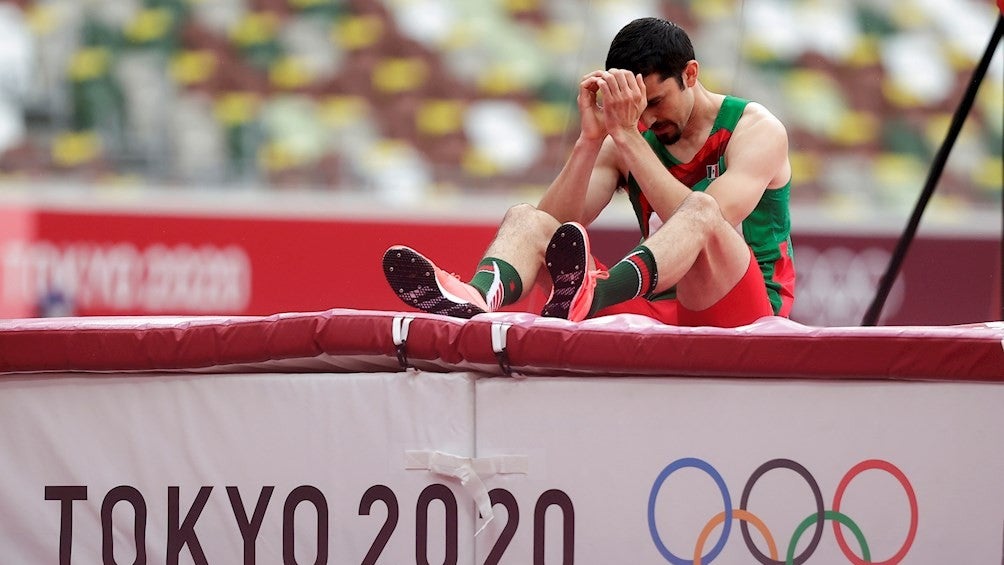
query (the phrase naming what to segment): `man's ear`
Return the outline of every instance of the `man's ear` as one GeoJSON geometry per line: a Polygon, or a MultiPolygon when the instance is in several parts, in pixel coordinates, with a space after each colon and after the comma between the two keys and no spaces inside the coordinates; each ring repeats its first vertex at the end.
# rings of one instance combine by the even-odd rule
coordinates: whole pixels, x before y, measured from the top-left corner
{"type": "Polygon", "coordinates": [[[699,63],[695,60],[690,60],[685,67],[683,73],[683,80],[685,87],[692,87],[696,85],[699,74],[699,63]]]}

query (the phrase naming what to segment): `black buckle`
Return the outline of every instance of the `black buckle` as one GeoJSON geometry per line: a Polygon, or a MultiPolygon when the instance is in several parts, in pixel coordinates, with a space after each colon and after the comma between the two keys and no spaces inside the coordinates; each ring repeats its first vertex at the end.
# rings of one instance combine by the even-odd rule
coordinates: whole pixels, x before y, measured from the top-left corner
{"type": "Polygon", "coordinates": [[[512,371],[510,362],[508,356],[507,349],[503,349],[495,354],[499,365],[505,376],[512,377],[512,371]]]}
{"type": "Polygon", "coordinates": [[[407,353],[406,347],[407,341],[405,340],[396,346],[396,353],[398,361],[400,366],[403,370],[407,370],[410,368],[408,364],[407,353]]]}

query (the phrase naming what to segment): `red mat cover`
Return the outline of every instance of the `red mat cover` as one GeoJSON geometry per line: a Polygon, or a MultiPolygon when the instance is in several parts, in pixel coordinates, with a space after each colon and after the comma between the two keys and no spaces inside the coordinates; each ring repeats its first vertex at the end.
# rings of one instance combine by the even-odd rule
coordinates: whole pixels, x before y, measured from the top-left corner
{"type": "Polygon", "coordinates": [[[240,317],[91,317],[0,320],[0,373],[71,372],[365,372],[399,370],[409,367],[435,371],[473,370],[493,374],[557,375],[586,374],[606,375],[902,379],[1004,381],[1004,322],[941,327],[809,327],[781,318],[769,317],[736,329],[670,327],[640,316],[616,315],[576,323],[521,313],[493,313],[466,320],[416,313],[334,309],[328,311],[240,317]]]}

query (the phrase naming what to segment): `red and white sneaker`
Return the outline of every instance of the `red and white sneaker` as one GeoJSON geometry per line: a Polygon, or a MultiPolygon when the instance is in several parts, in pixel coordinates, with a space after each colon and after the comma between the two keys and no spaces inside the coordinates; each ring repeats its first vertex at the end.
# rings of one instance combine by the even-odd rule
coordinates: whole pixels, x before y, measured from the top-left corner
{"type": "Polygon", "coordinates": [[[393,246],[385,252],[382,263],[385,276],[392,289],[402,301],[425,312],[463,318],[470,318],[478,314],[491,311],[485,300],[477,289],[461,280],[455,275],[438,268],[428,259],[413,249],[403,246],[393,246]]]}
{"type": "Polygon", "coordinates": [[[563,318],[573,321],[582,321],[588,316],[592,301],[597,280],[608,276],[605,271],[590,269],[589,263],[592,259],[588,237],[583,226],[573,221],[560,226],[552,237],[545,252],[545,264],[551,276],[553,287],[551,294],[541,313],[542,316],[563,318]]]}

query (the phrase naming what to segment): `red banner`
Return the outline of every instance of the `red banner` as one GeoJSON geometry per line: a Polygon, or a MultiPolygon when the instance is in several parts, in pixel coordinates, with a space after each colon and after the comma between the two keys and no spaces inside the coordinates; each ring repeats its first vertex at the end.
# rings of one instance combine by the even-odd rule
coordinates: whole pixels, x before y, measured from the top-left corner
{"type": "MultiPolygon", "coordinates": [[[[281,312],[326,310],[334,307],[385,310],[408,310],[387,287],[379,262],[386,247],[401,243],[412,246],[463,278],[469,277],[496,229],[493,223],[250,217],[52,210],[8,207],[0,210],[0,317],[24,317],[44,315],[144,315],[175,314],[264,315],[281,312]]],[[[901,276],[888,301],[882,323],[898,325],[944,325],[997,319],[999,312],[1000,243],[991,238],[961,238],[920,238],[912,247],[901,276]]],[[[895,243],[894,237],[814,234],[802,236],[795,234],[795,258],[799,279],[793,318],[808,325],[857,325],[875,291],[895,243]]],[[[637,233],[629,229],[595,228],[593,248],[600,258],[612,263],[637,242],[637,233]]]]}
{"type": "Polygon", "coordinates": [[[267,314],[279,312],[321,310],[334,307],[390,309],[402,307],[386,286],[380,267],[381,252],[389,246],[404,241],[439,254],[445,268],[463,268],[465,259],[479,254],[491,239],[493,227],[365,222],[346,220],[336,221],[38,211],[17,213],[6,211],[4,218],[18,218],[32,229],[0,232],[0,286],[0,316],[28,316],[48,313],[70,313],[76,315],[183,314],[267,314]]]}

